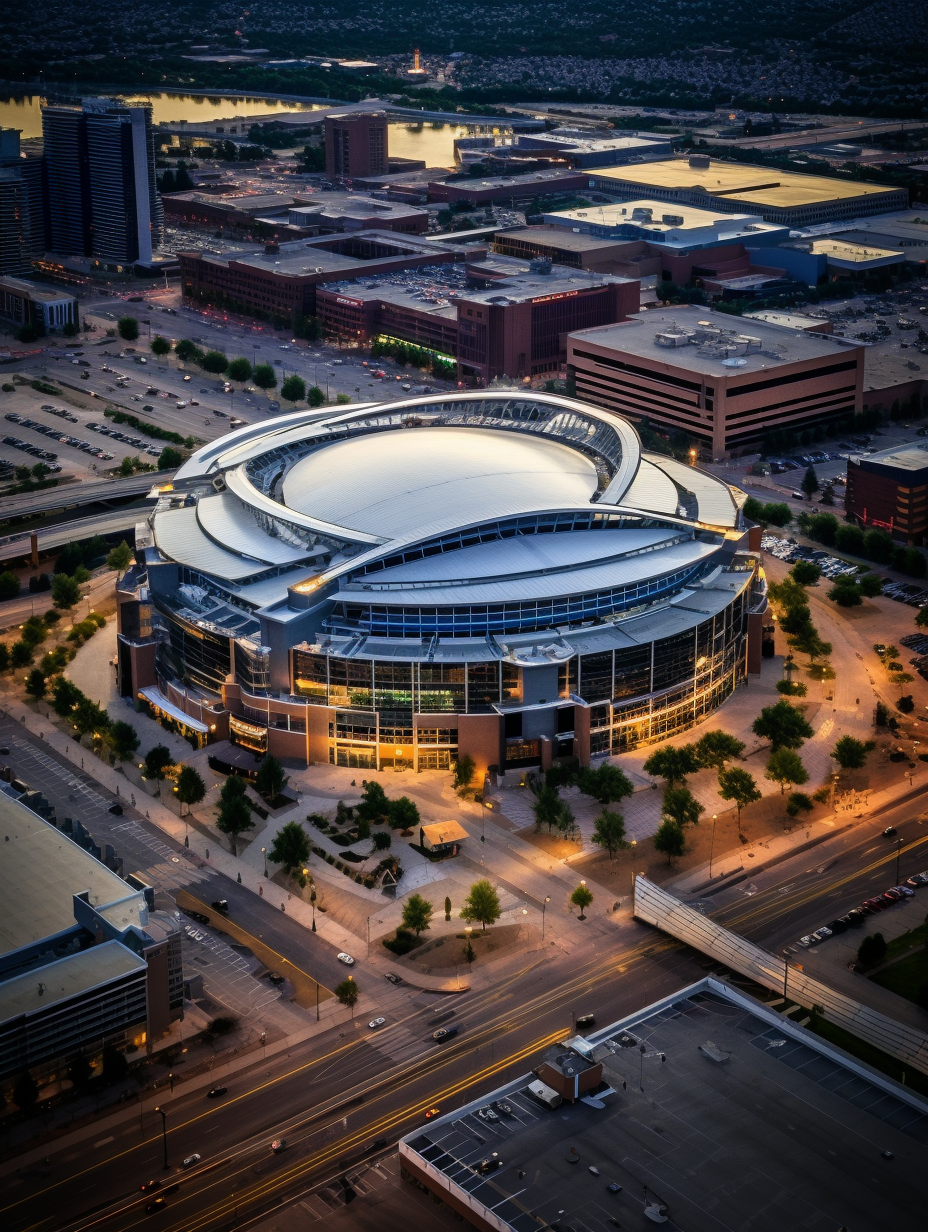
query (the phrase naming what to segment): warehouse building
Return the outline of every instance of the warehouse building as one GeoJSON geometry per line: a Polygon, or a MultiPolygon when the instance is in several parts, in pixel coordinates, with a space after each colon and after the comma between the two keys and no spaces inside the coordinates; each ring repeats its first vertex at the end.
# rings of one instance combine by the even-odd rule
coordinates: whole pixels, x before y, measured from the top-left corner
{"type": "Polygon", "coordinates": [[[168,914],[155,910],[154,891],[134,875],[124,880],[54,825],[9,795],[0,793],[0,813],[5,839],[0,867],[0,1079],[28,1070],[46,1079],[65,1069],[70,1058],[80,1053],[95,1054],[104,1046],[144,1048],[162,1036],[183,1012],[183,981],[180,932],[168,914]]]}
{"type": "Polygon", "coordinates": [[[568,341],[568,370],[579,398],[629,417],[634,422],[645,420],[666,430],[687,434],[716,459],[757,444],[766,433],[783,428],[803,429],[848,418],[862,410],[864,348],[828,336],[789,329],[752,319],[747,327],[739,328],[733,317],[704,307],[678,306],[671,309],[652,310],[626,322],[572,334],[568,341]]]}
{"type": "Polygon", "coordinates": [[[698,155],[591,171],[587,182],[590,187],[632,199],[642,196],[679,205],[689,205],[731,213],[756,213],[768,222],[797,227],[905,209],[908,205],[908,192],[904,189],[837,178],[809,175],[718,160],[698,155]]]}

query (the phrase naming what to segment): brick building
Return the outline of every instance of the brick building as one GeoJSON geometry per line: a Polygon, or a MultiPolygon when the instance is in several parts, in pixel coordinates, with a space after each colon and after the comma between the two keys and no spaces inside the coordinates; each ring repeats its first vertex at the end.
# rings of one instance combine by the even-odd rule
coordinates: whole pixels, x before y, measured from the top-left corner
{"type": "Polygon", "coordinates": [[[893,537],[913,546],[923,544],[928,526],[928,453],[917,447],[898,447],[849,459],[847,470],[846,511],[862,526],[887,530],[893,537]]]}
{"type": "Polygon", "coordinates": [[[366,113],[347,113],[327,116],[325,122],[326,173],[330,179],[348,179],[358,176],[383,175],[389,172],[388,137],[388,124],[386,115],[381,112],[366,113]]]}
{"type": "Polygon", "coordinates": [[[740,331],[735,318],[703,307],[677,306],[614,325],[573,333],[568,340],[568,370],[575,382],[577,396],[640,422],[643,418],[668,430],[688,433],[716,458],[758,443],[765,433],[784,428],[804,429],[849,417],[862,409],[864,349],[824,335],[815,335],[753,320],[740,331]]]}

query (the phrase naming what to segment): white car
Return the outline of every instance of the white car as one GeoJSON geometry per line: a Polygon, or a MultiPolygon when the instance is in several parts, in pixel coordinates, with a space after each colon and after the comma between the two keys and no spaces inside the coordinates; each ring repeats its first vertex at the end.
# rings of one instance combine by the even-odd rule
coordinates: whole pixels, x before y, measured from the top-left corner
{"type": "Polygon", "coordinates": [[[187,374],[182,377],[183,381],[188,382],[192,380],[192,379],[191,375],[187,374]]]}
{"type": "Polygon", "coordinates": [[[188,406],[188,402],[184,400],[176,401],[176,409],[183,409],[188,406]]]}
{"type": "Polygon", "coordinates": [[[193,1166],[201,1160],[201,1154],[195,1153],[184,1159],[182,1165],[185,1170],[193,1166]]]}
{"type": "Polygon", "coordinates": [[[376,1030],[385,1025],[385,1017],[378,1017],[368,1022],[369,1029],[376,1030]]]}
{"type": "Polygon", "coordinates": [[[808,948],[816,943],[818,939],[815,935],[808,935],[801,937],[798,944],[806,948],[808,948]]]}
{"type": "Polygon", "coordinates": [[[354,965],[354,959],[347,953],[342,952],[337,955],[337,960],[347,965],[354,965]]]}
{"type": "Polygon", "coordinates": [[[815,931],[813,935],[819,942],[832,936],[833,934],[832,930],[826,927],[822,927],[815,931]]]}

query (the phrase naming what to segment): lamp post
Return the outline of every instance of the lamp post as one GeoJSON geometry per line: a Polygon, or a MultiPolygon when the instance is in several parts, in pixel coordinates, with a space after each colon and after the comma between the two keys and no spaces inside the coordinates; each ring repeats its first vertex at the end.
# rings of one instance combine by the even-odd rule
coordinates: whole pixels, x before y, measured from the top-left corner
{"type": "Polygon", "coordinates": [[[900,868],[900,863],[901,851],[904,840],[900,836],[896,840],[896,851],[895,874],[895,879],[894,884],[899,884],[900,868]]]}
{"type": "Polygon", "coordinates": [[[544,942],[545,934],[546,912],[546,907],[550,900],[550,896],[546,896],[542,904],[542,943],[544,942]]]}
{"type": "Polygon", "coordinates": [[[311,930],[314,934],[316,930],[315,912],[316,906],[316,891],[314,885],[310,897],[310,901],[312,909],[312,923],[311,930]]]}
{"type": "MultiPolygon", "coordinates": [[[[579,918],[581,920],[585,920],[584,909],[582,905],[581,908],[579,918]]],[[[585,879],[581,879],[580,883],[580,887],[586,888],[586,883],[585,879]]]]}
{"type": "Polygon", "coordinates": [[[266,847],[262,847],[261,850],[264,861],[264,874],[265,878],[268,878],[267,857],[267,851],[266,847]]]}
{"type": "Polygon", "coordinates": [[[714,848],[714,840],[717,818],[717,814],[712,814],[712,827],[710,847],[709,876],[711,882],[712,876],[712,871],[714,848]]]}
{"type": "Polygon", "coordinates": [[[163,1149],[163,1167],[165,1171],[169,1169],[167,1146],[166,1127],[166,1111],[162,1106],[158,1106],[153,1110],[160,1115],[162,1119],[163,1149]]]}

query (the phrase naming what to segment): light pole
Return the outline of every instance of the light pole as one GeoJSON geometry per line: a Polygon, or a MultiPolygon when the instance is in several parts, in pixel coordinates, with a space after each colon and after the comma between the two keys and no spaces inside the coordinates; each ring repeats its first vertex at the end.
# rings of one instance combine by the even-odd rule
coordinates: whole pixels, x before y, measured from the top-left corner
{"type": "Polygon", "coordinates": [[[899,883],[900,869],[900,863],[901,851],[904,840],[899,836],[896,840],[896,852],[895,875],[894,885],[899,883]]]}
{"type": "Polygon", "coordinates": [[[268,878],[267,857],[267,850],[265,846],[261,848],[262,855],[264,859],[264,874],[265,878],[268,878]]]}
{"type": "MultiPolygon", "coordinates": [[[[581,908],[579,918],[581,920],[585,920],[584,908],[581,904],[581,908]]],[[[580,883],[580,887],[586,888],[586,883],[585,879],[581,879],[580,883]]]]}
{"type": "MultiPolygon", "coordinates": [[[[310,900],[312,911],[312,925],[311,930],[314,934],[316,930],[315,912],[316,906],[316,891],[314,886],[311,891],[310,900]]],[[[317,987],[317,995],[318,993],[318,985],[317,987]]]]}
{"type": "Polygon", "coordinates": [[[550,896],[546,896],[542,905],[542,944],[544,943],[545,933],[546,911],[546,907],[550,900],[550,896]]]}
{"type": "Polygon", "coordinates": [[[711,882],[712,876],[712,871],[714,848],[714,840],[717,818],[717,814],[712,814],[712,827],[710,847],[709,876],[711,882]]]}
{"type": "Polygon", "coordinates": [[[162,1106],[158,1106],[153,1110],[160,1115],[162,1119],[163,1149],[163,1167],[165,1171],[169,1169],[167,1146],[166,1127],[166,1111],[162,1106]]]}

